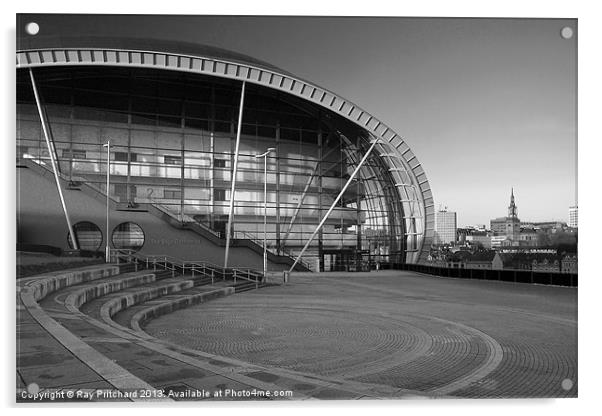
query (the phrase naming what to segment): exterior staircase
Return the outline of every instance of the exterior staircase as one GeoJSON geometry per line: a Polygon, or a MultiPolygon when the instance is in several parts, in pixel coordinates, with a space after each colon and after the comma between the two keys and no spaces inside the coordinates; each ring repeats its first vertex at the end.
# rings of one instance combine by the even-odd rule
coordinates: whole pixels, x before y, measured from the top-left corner
{"type": "MultiPolygon", "coordinates": [[[[122,210],[145,211],[161,219],[174,228],[193,232],[216,246],[226,247],[226,239],[211,229],[185,216],[181,218],[158,203],[141,203],[134,207],[129,207],[125,204],[117,201],[113,196],[109,196],[109,202],[111,210],[122,210]]],[[[80,191],[104,204],[106,200],[106,192],[82,178],[73,178],[69,179],[62,174],[59,175],[65,189],[80,191]]],[[[231,240],[231,247],[245,247],[263,257],[263,244],[245,233],[245,238],[235,238],[231,240]]],[[[43,176],[47,177],[54,181],[53,174],[49,167],[30,159],[18,159],[17,168],[28,168],[43,176]]],[[[270,263],[291,267],[295,260],[289,253],[279,254],[268,249],[267,258],[270,263]]],[[[310,266],[301,261],[294,268],[298,271],[310,271],[310,266]]]]}

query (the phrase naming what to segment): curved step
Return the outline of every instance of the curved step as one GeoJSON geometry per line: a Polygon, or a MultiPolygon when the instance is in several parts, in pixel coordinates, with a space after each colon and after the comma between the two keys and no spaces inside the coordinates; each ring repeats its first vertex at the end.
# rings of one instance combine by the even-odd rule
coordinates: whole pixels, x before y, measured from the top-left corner
{"type": "Polygon", "coordinates": [[[63,272],[46,277],[34,279],[26,279],[17,287],[27,288],[34,300],[38,302],[45,298],[52,293],[64,288],[91,281],[105,278],[117,275],[121,273],[119,266],[111,265],[67,272],[63,272]]]}
{"type": "Polygon", "coordinates": [[[180,292],[187,289],[193,288],[195,284],[204,281],[199,279],[189,279],[177,281],[167,282],[162,285],[154,287],[147,287],[141,290],[137,290],[132,293],[125,294],[121,292],[115,297],[103,303],[99,311],[101,318],[107,323],[112,322],[111,317],[117,313],[134,305],[168,295],[180,292]]]}
{"type": "MultiPolygon", "coordinates": [[[[27,310],[34,321],[90,369],[100,376],[108,383],[119,390],[136,389],[153,389],[153,387],[97,351],[54,319],[40,306],[38,302],[54,292],[76,284],[118,274],[120,268],[116,266],[104,266],[75,271],[65,272],[45,278],[31,278],[18,283],[19,297],[23,307],[27,310]]],[[[166,398],[130,398],[130,400],[155,401],[172,401],[166,398]]]]}
{"type": "Polygon", "coordinates": [[[213,299],[230,295],[235,293],[235,289],[230,286],[207,291],[186,291],[189,293],[180,293],[176,296],[165,299],[161,298],[162,302],[156,302],[155,304],[145,303],[141,309],[133,314],[128,324],[130,328],[138,332],[144,332],[142,326],[148,321],[169,313],[195,305],[206,302],[213,299]]]}
{"type": "Polygon", "coordinates": [[[156,276],[154,273],[140,274],[137,273],[133,275],[126,275],[121,279],[117,279],[91,285],[70,293],[65,300],[66,304],[74,305],[78,309],[84,304],[89,302],[94,299],[104,296],[114,292],[123,290],[132,287],[149,283],[156,281],[156,276]]]}
{"type": "Polygon", "coordinates": [[[142,278],[135,284],[125,281],[119,281],[115,282],[111,285],[103,284],[101,289],[100,285],[95,288],[85,287],[69,294],[65,300],[65,305],[68,310],[76,313],[81,312],[92,317],[101,317],[101,309],[109,307],[111,316],[118,311],[144,301],[192,287],[196,284],[201,284],[207,281],[199,277],[192,278],[188,276],[181,276],[174,278],[162,276],[162,278],[148,279],[144,282],[142,278]],[[81,302],[77,300],[86,296],[86,302],[81,302]],[[93,296],[98,293],[101,296],[93,296]]]}

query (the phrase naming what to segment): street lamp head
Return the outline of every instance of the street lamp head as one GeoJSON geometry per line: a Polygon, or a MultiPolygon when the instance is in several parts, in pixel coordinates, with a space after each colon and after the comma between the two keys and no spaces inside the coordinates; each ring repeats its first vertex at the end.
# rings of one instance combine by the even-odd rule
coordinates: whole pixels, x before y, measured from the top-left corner
{"type": "Polygon", "coordinates": [[[277,150],[274,148],[268,148],[267,151],[261,154],[253,156],[256,158],[260,158],[265,157],[271,152],[277,150]]]}

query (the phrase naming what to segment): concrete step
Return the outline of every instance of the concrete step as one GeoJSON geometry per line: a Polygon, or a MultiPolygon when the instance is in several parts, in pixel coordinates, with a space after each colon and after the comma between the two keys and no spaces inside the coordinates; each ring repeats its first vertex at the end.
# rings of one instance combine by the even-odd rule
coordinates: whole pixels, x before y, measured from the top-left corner
{"type": "Polygon", "coordinates": [[[110,317],[118,312],[132,306],[145,301],[193,287],[199,284],[204,284],[211,279],[201,277],[179,276],[174,278],[170,277],[165,277],[159,280],[138,285],[113,292],[92,300],[83,306],[80,311],[94,318],[99,319],[103,319],[103,313],[108,313],[110,317]]]}
{"type": "Polygon", "coordinates": [[[211,286],[211,279],[204,278],[196,281],[194,286],[190,288],[182,288],[182,290],[176,291],[151,299],[149,299],[127,307],[114,313],[110,318],[116,323],[125,327],[130,327],[130,322],[133,315],[134,315],[139,311],[151,305],[155,305],[166,301],[170,301],[179,297],[180,296],[184,296],[191,293],[200,293],[209,290],[207,287],[216,288],[216,286],[211,286]]]}

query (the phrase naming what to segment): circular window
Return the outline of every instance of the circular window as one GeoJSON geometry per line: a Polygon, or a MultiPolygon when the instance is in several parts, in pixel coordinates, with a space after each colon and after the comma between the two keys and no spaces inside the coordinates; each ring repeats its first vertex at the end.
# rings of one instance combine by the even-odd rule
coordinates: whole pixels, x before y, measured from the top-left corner
{"type": "Polygon", "coordinates": [[[140,226],[131,222],[120,223],[113,231],[112,238],[113,246],[118,249],[128,249],[138,251],[144,245],[145,239],[144,232],[140,226]]]}
{"type": "MultiPolygon", "coordinates": [[[[103,236],[101,230],[96,224],[86,221],[82,221],[73,225],[73,230],[76,236],[78,247],[81,250],[97,251],[101,247],[103,240],[103,236]]],[[[68,232],[67,237],[69,248],[74,249],[70,234],[68,232]]]]}

